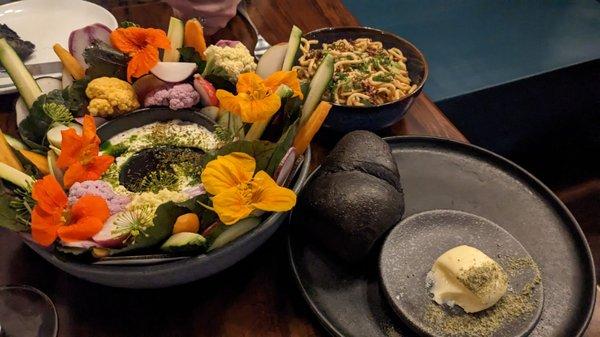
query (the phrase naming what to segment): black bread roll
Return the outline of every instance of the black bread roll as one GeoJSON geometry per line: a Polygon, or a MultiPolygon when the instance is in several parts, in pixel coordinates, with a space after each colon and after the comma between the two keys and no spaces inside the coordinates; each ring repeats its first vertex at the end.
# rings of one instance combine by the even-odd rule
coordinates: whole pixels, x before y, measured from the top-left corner
{"type": "Polygon", "coordinates": [[[299,195],[297,206],[292,215],[292,221],[295,227],[308,234],[308,238],[312,239],[335,255],[348,262],[360,262],[368,255],[375,242],[401,219],[404,212],[404,203],[399,174],[388,144],[375,134],[365,131],[356,131],[350,133],[341,139],[327,158],[319,171],[311,179],[299,195]]]}
{"type": "Polygon", "coordinates": [[[328,172],[349,171],[358,170],[385,180],[400,190],[401,189],[399,173],[396,163],[392,155],[389,145],[374,133],[367,131],[360,130],[351,132],[346,135],[337,143],[324,162],[322,166],[323,170],[328,172]]]}

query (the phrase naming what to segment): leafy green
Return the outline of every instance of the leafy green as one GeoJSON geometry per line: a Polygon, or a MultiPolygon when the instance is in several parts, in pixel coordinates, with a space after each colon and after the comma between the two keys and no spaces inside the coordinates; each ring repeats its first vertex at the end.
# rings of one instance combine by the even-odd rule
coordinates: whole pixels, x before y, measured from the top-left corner
{"type": "Polygon", "coordinates": [[[119,23],[119,28],[139,27],[140,27],[140,25],[135,23],[134,22],[125,20],[119,23]]]}
{"type": "Polygon", "coordinates": [[[88,76],[83,78],[75,81],[70,85],[62,90],[62,96],[65,104],[71,112],[73,116],[77,117],[81,117],[84,115],[86,107],[88,103],[88,99],[85,93],[88,84],[91,80],[88,76]]]}
{"type": "Polygon", "coordinates": [[[227,77],[211,73],[205,76],[203,75],[204,79],[210,82],[215,88],[216,89],[222,89],[230,92],[236,95],[237,91],[235,85],[235,84],[228,80],[227,77]]]}
{"type": "Polygon", "coordinates": [[[177,217],[190,212],[196,212],[194,213],[204,212],[204,208],[197,202],[208,196],[201,195],[181,203],[169,202],[163,204],[158,207],[155,213],[152,226],[146,229],[142,235],[137,236],[133,243],[125,247],[118,249],[111,249],[109,252],[110,256],[154,246],[161,242],[170,236],[172,232],[173,226],[177,217]]]}
{"type": "Polygon", "coordinates": [[[183,47],[178,49],[180,53],[180,62],[191,62],[196,63],[197,67],[198,67],[197,72],[199,73],[203,73],[205,69],[207,62],[203,60],[202,59],[197,51],[192,47],[183,47]]]}
{"type": "Polygon", "coordinates": [[[64,100],[62,96],[62,90],[57,89],[39,97],[33,104],[28,115],[19,125],[18,129],[22,139],[25,143],[33,149],[43,150],[47,150],[48,143],[46,139],[46,133],[51,128],[55,121],[45,112],[44,105],[51,103],[62,105],[64,105],[64,100]]]}
{"type": "Polygon", "coordinates": [[[19,232],[24,232],[29,230],[29,226],[25,223],[23,221],[19,221],[19,214],[17,210],[13,205],[20,200],[20,196],[15,193],[7,187],[0,181],[0,227],[6,228],[12,231],[19,232]]]}
{"type": "Polygon", "coordinates": [[[128,150],[128,148],[125,144],[121,143],[114,145],[109,141],[106,141],[100,144],[100,150],[106,154],[114,157],[118,157],[124,153],[128,150]]]}
{"type": "Polygon", "coordinates": [[[291,147],[293,143],[294,138],[296,134],[297,126],[297,122],[295,122],[289,126],[278,142],[273,150],[267,166],[265,170],[269,175],[273,176],[277,168],[285,155],[291,147]]]}
{"type": "Polygon", "coordinates": [[[110,77],[115,77],[126,81],[127,73],[127,65],[129,60],[128,56],[113,48],[109,45],[101,41],[94,41],[91,46],[85,49],[83,55],[86,62],[89,66],[85,75],[92,79],[105,76],[110,77]]]}
{"type": "Polygon", "coordinates": [[[218,155],[222,156],[234,152],[243,152],[255,158],[256,162],[256,172],[262,170],[266,170],[273,152],[277,144],[268,141],[254,140],[256,141],[240,140],[227,144],[216,151],[215,152],[206,154],[202,162],[202,167],[204,167],[211,161],[217,158],[218,155]]]}

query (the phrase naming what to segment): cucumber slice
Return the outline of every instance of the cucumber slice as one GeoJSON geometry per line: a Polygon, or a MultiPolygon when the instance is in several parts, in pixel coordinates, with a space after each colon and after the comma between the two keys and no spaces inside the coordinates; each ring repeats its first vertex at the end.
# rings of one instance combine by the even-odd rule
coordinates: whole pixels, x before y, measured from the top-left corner
{"type": "Polygon", "coordinates": [[[166,240],[160,248],[165,252],[176,253],[185,253],[197,251],[203,248],[205,244],[206,240],[204,237],[199,234],[195,233],[187,232],[180,232],[173,235],[166,240]]]}
{"type": "Polygon", "coordinates": [[[42,93],[42,92],[37,83],[27,69],[17,54],[4,38],[0,38],[0,62],[6,70],[25,102],[29,109],[35,101],[42,93]]]}
{"type": "Polygon", "coordinates": [[[182,20],[172,17],[171,16],[169,23],[168,31],[167,35],[171,45],[171,49],[164,51],[163,58],[163,62],[178,62],[180,58],[180,53],[178,49],[183,46],[184,36],[184,23],[182,20]]]}
{"type": "Polygon", "coordinates": [[[7,141],[12,148],[18,151],[19,150],[28,150],[29,148],[22,142],[18,139],[11,136],[7,134],[4,134],[4,136],[7,141]]]}
{"type": "Polygon", "coordinates": [[[32,177],[24,173],[17,170],[10,166],[0,162],[0,178],[8,181],[24,189],[28,189],[34,181],[32,177]]]}
{"type": "Polygon", "coordinates": [[[256,74],[265,79],[274,73],[282,69],[283,63],[285,59],[288,47],[288,43],[283,43],[272,46],[268,49],[263,56],[261,56],[257,64],[256,70],[256,74]]]}
{"type": "Polygon", "coordinates": [[[328,54],[322,61],[314,75],[309,86],[309,90],[302,109],[302,113],[300,123],[299,125],[303,125],[309,118],[312,113],[319,103],[333,75],[334,69],[334,57],[328,54]]]}
{"type": "Polygon", "coordinates": [[[298,27],[294,25],[291,31],[288,43],[288,46],[282,68],[283,71],[289,71],[292,67],[296,60],[296,56],[301,40],[302,35],[302,31],[298,27]]]}
{"type": "Polygon", "coordinates": [[[260,219],[255,217],[248,217],[250,218],[243,219],[232,225],[226,226],[228,228],[218,236],[210,246],[208,250],[209,251],[219,248],[234,240],[244,234],[256,227],[260,224],[260,219]]]}

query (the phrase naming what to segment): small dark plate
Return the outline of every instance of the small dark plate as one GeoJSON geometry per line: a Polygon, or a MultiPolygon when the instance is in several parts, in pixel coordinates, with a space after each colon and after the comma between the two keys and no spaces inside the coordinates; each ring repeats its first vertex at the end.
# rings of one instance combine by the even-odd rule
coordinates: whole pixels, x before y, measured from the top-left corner
{"type": "Polygon", "coordinates": [[[421,91],[428,76],[428,66],[424,56],[412,43],[394,34],[369,27],[335,27],[315,30],[305,34],[305,38],[317,40],[321,43],[330,43],[342,39],[370,38],[375,41],[379,41],[383,43],[384,48],[399,48],[407,59],[406,66],[412,83],[417,84],[417,88],[414,92],[395,101],[372,107],[361,107],[347,106],[334,103],[324,123],[325,127],[344,133],[356,130],[378,130],[393,125],[402,118],[421,91]]]}
{"type": "MultiPolygon", "coordinates": [[[[487,219],[465,212],[450,210],[434,210],[413,215],[400,222],[389,234],[385,240],[381,251],[379,267],[381,275],[381,286],[391,306],[406,323],[418,332],[428,336],[442,337],[446,335],[426,322],[425,318],[429,306],[434,305],[426,285],[426,276],[437,258],[449,249],[462,245],[475,247],[501,264],[507,272],[511,291],[518,292],[534,281],[539,272],[533,265],[513,273],[509,265],[510,259],[532,259],[523,246],[508,232],[487,219]]],[[[494,332],[493,337],[519,337],[528,335],[535,326],[542,312],[543,300],[543,283],[536,286],[528,299],[536,308],[532,311],[504,324],[494,332]]],[[[455,307],[453,315],[470,315],[455,307]]]]}
{"type": "MultiPolygon", "coordinates": [[[[476,214],[492,221],[513,235],[526,249],[540,268],[544,282],[544,305],[541,318],[531,334],[537,336],[581,336],[590,320],[596,297],[596,282],[591,252],[582,232],[573,216],[555,195],[537,179],[515,164],[489,151],[472,145],[428,137],[395,137],[387,138],[398,166],[405,195],[406,217],[425,211],[437,209],[451,209],[476,214]]],[[[396,316],[380,288],[376,254],[366,266],[348,267],[301,236],[291,235],[289,239],[289,254],[292,271],[302,295],[325,327],[335,336],[412,336],[416,334],[396,316]]],[[[302,230],[300,225],[292,223],[293,227],[302,230]]]]}

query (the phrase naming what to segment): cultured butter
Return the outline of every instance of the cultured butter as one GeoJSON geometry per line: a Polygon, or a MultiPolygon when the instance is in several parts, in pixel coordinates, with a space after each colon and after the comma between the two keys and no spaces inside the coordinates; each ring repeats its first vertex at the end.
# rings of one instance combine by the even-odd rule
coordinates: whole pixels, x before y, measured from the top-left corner
{"type": "Polygon", "coordinates": [[[492,306],[506,293],[508,286],[508,281],[506,273],[498,263],[479,250],[469,246],[463,245],[448,250],[437,259],[427,277],[431,287],[430,291],[433,295],[433,300],[440,305],[445,304],[450,306],[457,305],[463,308],[465,312],[472,313],[484,310],[492,306]]]}

